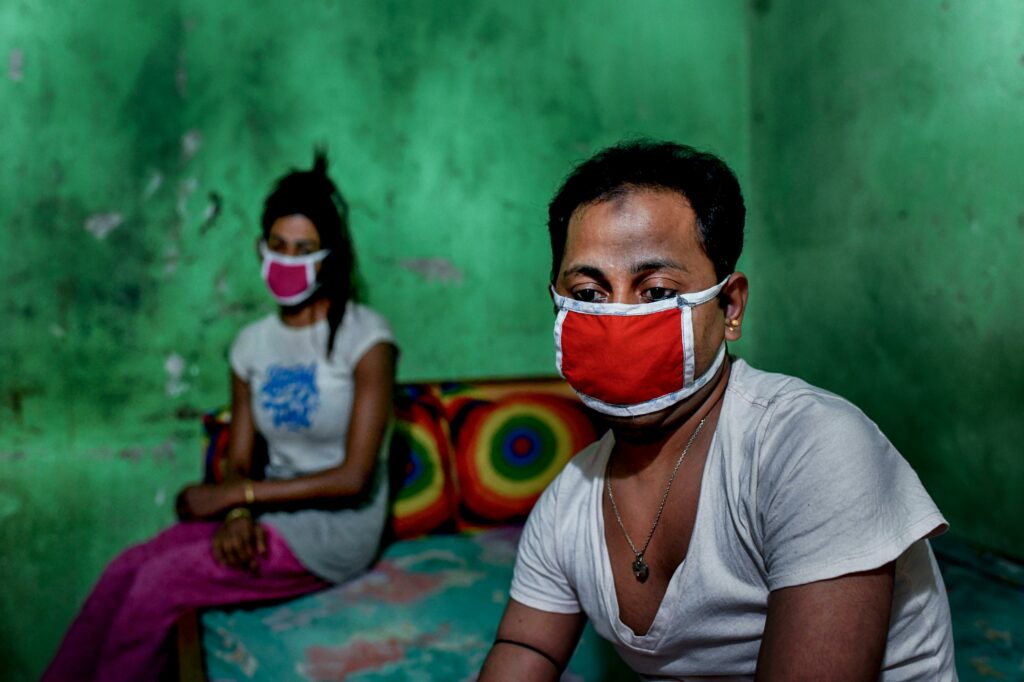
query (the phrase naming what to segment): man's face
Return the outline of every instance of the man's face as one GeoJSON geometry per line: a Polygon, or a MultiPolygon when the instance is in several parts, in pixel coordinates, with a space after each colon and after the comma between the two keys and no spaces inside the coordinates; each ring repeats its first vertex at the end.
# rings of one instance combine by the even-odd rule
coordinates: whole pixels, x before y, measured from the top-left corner
{"type": "MultiPolygon", "coordinates": [[[[631,304],[645,303],[683,293],[697,292],[711,287],[717,283],[714,266],[699,243],[696,216],[685,197],[673,191],[640,189],[618,198],[580,207],[573,214],[569,222],[566,245],[555,284],[556,291],[562,295],[584,301],[631,304]]],[[[723,310],[713,301],[693,309],[696,370],[698,376],[711,366],[725,334],[723,310]]],[[[659,422],[660,412],[643,418],[629,418],[629,422],[659,422]]]]}

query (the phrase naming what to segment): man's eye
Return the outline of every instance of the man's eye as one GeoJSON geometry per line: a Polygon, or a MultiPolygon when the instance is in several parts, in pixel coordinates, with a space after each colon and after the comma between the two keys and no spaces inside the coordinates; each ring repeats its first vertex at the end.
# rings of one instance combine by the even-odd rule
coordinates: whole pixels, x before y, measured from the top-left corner
{"type": "Polygon", "coordinates": [[[643,291],[643,298],[649,301],[658,301],[673,297],[677,294],[674,290],[662,287],[653,287],[643,291]]]}
{"type": "Polygon", "coordinates": [[[573,295],[576,300],[584,302],[602,302],[603,298],[600,292],[594,289],[581,289],[573,292],[573,295]]]}

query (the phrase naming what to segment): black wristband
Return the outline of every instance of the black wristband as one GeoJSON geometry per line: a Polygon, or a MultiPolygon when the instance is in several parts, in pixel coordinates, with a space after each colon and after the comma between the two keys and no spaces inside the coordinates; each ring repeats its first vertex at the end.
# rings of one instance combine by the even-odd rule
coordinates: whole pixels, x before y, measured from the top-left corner
{"type": "Polygon", "coordinates": [[[563,666],[552,656],[546,652],[532,645],[519,641],[499,638],[494,641],[494,644],[509,644],[527,649],[540,655],[551,663],[560,674],[562,672],[563,666]]]}

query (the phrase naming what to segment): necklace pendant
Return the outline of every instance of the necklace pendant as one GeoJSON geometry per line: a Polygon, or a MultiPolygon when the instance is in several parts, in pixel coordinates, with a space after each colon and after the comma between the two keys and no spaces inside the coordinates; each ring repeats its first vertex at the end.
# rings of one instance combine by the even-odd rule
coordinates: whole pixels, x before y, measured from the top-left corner
{"type": "Polygon", "coordinates": [[[640,583],[644,583],[648,579],[649,573],[649,569],[643,558],[643,554],[638,554],[635,560],[632,564],[632,569],[636,578],[640,583]]]}

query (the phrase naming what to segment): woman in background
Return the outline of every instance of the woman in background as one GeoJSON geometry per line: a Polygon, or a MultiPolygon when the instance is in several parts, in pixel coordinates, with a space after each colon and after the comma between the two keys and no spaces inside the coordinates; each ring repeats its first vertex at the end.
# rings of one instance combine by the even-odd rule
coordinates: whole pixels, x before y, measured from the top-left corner
{"type": "Polygon", "coordinates": [[[232,400],[228,470],[223,483],[191,485],[180,492],[176,505],[181,521],[151,540],[126,550],[109,564],[67,633],[43,680],[156,680],[167,672],[169,635],[178,616],[191,609],[295,597],[347,579],[364,570],[376,554],[385,523],[387,503],[385,468],[377,455],[386,446],[396,354],[392,333],[385,318],[352,300],[353,254],[347,226],[347,205],[328,175],[326,156],[318,153],[312,170],[285,175],[265,201],[259,250],[263,276],[280,310],[243,328],[231,348],[232,400]],[[268,463],[263,481],[250,478],[257,432],[267,440],[268,463]]]}

